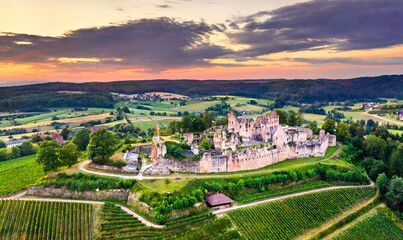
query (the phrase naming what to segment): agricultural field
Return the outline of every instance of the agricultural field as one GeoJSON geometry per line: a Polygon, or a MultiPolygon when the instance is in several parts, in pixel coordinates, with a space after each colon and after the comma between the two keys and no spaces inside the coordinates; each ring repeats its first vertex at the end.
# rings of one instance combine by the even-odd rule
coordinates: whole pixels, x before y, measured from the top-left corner
{"type": "Polygon", "coordinates": [[[250,207],[230,211],[228,214],[235,224],[237,228],[245,239],[291,239],[301,234],[308,229],[316,227],[324,223],[345,209],[375,194],[375,188],[364,187],[362,188],[353,188],[337,189],[308,194],[271,202],[265,203],[250,207]]]}
{"type": "Polygon", "coordinates": [[[109,239],[119,240],[134,239],[217,239],[242,239],[237,231],[233,229],[233,226],[228,217],[217,218],[213,215],[205,214],[178,220],[168,223],[166,228],[159,228],[161,229],[146,226],[137,219],[125,212],[119,207],[109,204],[105,204],[103,207],[100,215],[101,219],[101,223],[98,227],[99,236],[97,236],[100,240],[109,239]]]}
{"type": "Polygon", "coordinates": [[[11,194],[25,189],[31,185],[39,182],[45,175],[43,171],[41,166],[36,163],[35,159],[35,155],[30,155],[32,156],[28,156],[6,161],[0,163],[0,195],[11,194]]]}
{"type": "Polygon", "coordinates": [[[91,204],[71,203],[53,202],[20,200],[2,200],[0,203],[0,239],[11,239],[15,240],[24,239],[67,239],[75,240],[81,239],[86,240],[92,239],[93,229],[92,225],[94,218],[93,207],[91,204]]]}
{"type": "Polygon", "coordinates": [[[403,239],[403,230],[397,225],[393,221],[382,209],[377,209],[375,212],[363,220],[359,222],[353,226],[347,229],[342,232],[337,236],[332,239],[336,240],[370,240],[375,239],[379,240],[396,239],[403,239]]]}

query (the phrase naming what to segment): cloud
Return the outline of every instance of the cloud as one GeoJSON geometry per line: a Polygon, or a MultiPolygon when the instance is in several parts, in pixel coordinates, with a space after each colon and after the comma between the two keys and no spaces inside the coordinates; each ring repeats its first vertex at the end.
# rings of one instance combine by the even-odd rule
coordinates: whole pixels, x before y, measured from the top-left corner
{"type": "Polygon", "coordinates": [[[164,4],[160,5],[156,5],[157,8],[171,8],[171,6],[167,4],[164,4]]]}
{"type": "Polygon", "coordinates": [[[246,56],[256,56],[285,51],[296,51],[310,49],[320,49],[325,48],[343,51],[350,50],[383,48],[403,43],[403,1],[399,0],[339,0],[335,1],[327,0],[315,0],[280,8],[272,11],[263,11],[237,20],[228,25],[235,30],[227,34],[234,43],[250,45],[249,49],[241,53],[246,56]]]}
{"type": "Polygon", "coordinates": [[[295,62],[302,62],[316,65],[325,64],[330,64],[337,63],[353,65],[403,65],[403,57],[392,57],[390,58],[368,59],[345,58],[291,58],[285,58],[284,60],[295,62]]]}
{"type": "MultiPolygon", "coordinates": [[[[62,59],[93,59],[91,63],[125,65],[149,69],[153,71],[159,71],[171,68],[186,67],[194,67],[211,66],[205,59],[212,59],[223,56],[232,52],[221,47],[204,41],[206,37],[216,31],[223,31],[222,26],[209,25],[203,22],[195,22],[191,21],[181,22],[168,18],[159,18],[157,19],[143,19],[118,25],[95,28],[86,28],[68,32],[60,37],[46,37],[34,35],[8,33],[0,35],[0,61],[39,62],[54,62],[62,59]],[[32,44],[16,44],[16,42],[29,42],[32,44]]],[[[84,61],[78,62],[74,63],[89,63],[84,61]]]]}

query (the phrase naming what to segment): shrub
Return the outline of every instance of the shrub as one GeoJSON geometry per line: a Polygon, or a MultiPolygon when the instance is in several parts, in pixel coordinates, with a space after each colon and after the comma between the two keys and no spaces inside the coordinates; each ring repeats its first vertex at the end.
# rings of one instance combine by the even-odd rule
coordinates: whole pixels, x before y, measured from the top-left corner
{"type": "Polygon", "coordinates": [[[123,161],[125,160],[119,159],[115,161],[112,163],[113,166],[118,168],[122,168],[126,166],[127,166],[127,162],[123,161]]]}

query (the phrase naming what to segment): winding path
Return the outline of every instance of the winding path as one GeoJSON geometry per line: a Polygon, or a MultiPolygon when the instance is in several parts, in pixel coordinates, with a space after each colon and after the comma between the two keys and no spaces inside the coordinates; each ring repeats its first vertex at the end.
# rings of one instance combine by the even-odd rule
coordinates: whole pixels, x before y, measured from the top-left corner
{"type": "MultiPolygon", "coordinates": [[[[246,204],[235,206],[228,208],[218,210],[211,212],[216,215],[224,213],[229,211],[252,206],[268,202],[275,201],[296,196],[299,196],[312,193],[330,190],[335,189],[348,188],[352,188],[373,187],[375,183],[371,181],[370,185],[363,185],[359,186],[355,185],[351,186],[340,186],[317,189],[286,195],[262,200],[246,204]]],[[[21,198],[26,194],[26,190],[16,195],[6,198],[0,199],[1,200],[22,200],[37,201],[60,202],[82,203],[91,204],[96,204],[103,205],[104,202],[97,201],[75,200],[68,199],[48,198],[21,198]]],[[[118,204],[114,204],[127,213],[140,220],[144,225],[156,228],[162,228],[167,227],[164,225],[158,225],[151,222],[145,219],[133,211],[128,208],[118,204]]]]}
{"type": "MultiPolygon", "coordinates": [[[[9,200],[30,201],[34,201],[55,202],[60,202],[77,203],[90,204],[101,205],[105,204],[105,202],[99,201],[76,200],[69,199],[51,198],[23,198],[27,192],[28,191],[24,191],[13,196],[11,196],[7,198],[0,198],[0,200],[9,200]]],[[[141,222],[147,226],[150,226],[156,228],[163,228],[166,226],[164,225],[158,225],[151,222],[145,219],[128,208],[118,204],[114,204],[119,207],[124,211],[129,214],[141,221],[141,222]]]]}
{"type": "Polygon", "coordinates": [[[356,186],[358,185],[348,186],[339,186],[323,188],[310,190],[308,191],[300,192],[292,194],[266,199],[250,203],[231,207],[214,211],[211,213],[216,214],[220,214],[225,212],[234,210],[242,208],[249,207],[260,204],[279,200],[292,197],[299,196],[307,194],[319,192],[323,191],[337,189],[350,188],[354,188],[373,187],[375,183],[371,181],[369,185],[362,185],[356,186]]]}

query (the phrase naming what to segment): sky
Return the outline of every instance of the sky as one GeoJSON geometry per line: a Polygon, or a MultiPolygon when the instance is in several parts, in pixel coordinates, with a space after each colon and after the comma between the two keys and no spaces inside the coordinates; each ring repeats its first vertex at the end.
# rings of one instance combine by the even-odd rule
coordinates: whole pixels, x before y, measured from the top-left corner
{"type": "Polygon", "coordinates": [[[157,79],[301,79],[330,78],[334,79],[391,74],[403,74],[403,0],[318,0],[308,1],[286,0],[85,0],[56,1],[52,0],[0,0],[0,82],[17,81],[61,81],[78,82],[157,79]]]}

